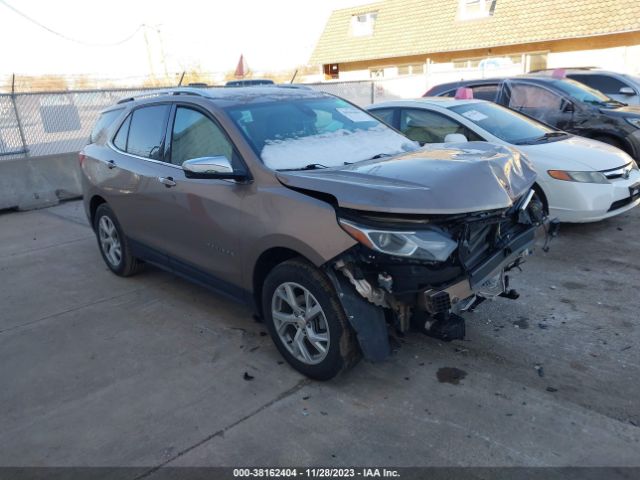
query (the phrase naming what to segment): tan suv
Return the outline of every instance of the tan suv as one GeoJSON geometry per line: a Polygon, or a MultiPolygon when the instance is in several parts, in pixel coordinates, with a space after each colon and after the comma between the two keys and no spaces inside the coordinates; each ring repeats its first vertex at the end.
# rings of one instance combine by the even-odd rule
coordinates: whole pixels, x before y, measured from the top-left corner
{"type": "Polygon", "coordinates": [[[233,298],[253,303],[269,330],[277,348],[293,367],[312,378],[329,379],[362,357],[375,361],[384,359],[390,352],[389,335],[413,327],[447,340],[464,336],[464,322],[458,314],[496,296],[516,297],[505,272],[519,263],[533,245],[535,229],[544,221],[544,211],[530,188],[536,177],[528,162],[512,149],[474,141],[458,148],[448,145],[419,146],[359,108],[339,98],[313,90],[270,87],[236,89],[176,89],[142,97],[125,99],[103,112],[80,159],[84,187],[84,203],[106,265],[117,275],[131,276],[142,262],[154,264],[233,298]]]}

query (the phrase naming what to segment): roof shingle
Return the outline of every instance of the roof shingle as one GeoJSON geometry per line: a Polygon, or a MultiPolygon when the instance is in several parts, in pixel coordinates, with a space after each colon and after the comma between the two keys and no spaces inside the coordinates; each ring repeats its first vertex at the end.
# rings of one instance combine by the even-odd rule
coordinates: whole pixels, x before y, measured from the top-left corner
{"type": "Polygon", "coordinates": [[[458,0],[387,0],[380,2],[334,11],[330,17],[309,62],[316,64],[336,63],[475,49],[619,33],[640,30],[640,0],[498,0],[492,17],[473,20],[458,20],[458,0]],[[352,15],[374,11],[378,12],[373,35],[368,37],[354,37],[349,34],[350,23],[352,15]]]}

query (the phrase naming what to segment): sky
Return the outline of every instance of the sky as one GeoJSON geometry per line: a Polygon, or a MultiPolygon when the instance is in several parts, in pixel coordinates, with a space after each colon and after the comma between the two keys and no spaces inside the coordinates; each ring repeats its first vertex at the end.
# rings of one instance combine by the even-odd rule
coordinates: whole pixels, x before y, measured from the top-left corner
{"type": "Polygon", "coordinates": [[[0,0],[0,74],[96,74],[114,77],[149,75],[151,68],[158,74],[199,68],[203,71],[220,72],[234,69],[242,52],[251,69],[258,71],[273,71],[289,69],[307,62],[332,10],[372,2],[371,0],[109,0],[0,0]],[[26,20],[3,4],[9,4],[48,28],[72,39],[62,38],[26,20]],[[112,45],[135,33],[131,39],[117,46],[112,45]]]}

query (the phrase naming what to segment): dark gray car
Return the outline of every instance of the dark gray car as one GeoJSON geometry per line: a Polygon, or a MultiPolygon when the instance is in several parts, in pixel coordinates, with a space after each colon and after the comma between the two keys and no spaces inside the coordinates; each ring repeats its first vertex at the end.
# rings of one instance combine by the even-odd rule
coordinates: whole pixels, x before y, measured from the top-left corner
{"type": "Polygon", "coordinates": [[[631,156],[640,164],[640,106],[629,106],[583,84],[570,79],[541,75],[527,75],[523,76],[498,79],[466,80],[433,86],[424,96],[439,96],[454,97],[459,87],[471,88],[474,98],[495,102],[560,130],[606,143],[621,149],[631,156]]]}
{"type": "Polygon", "coordinates": [[[405,331],[412,325],[443,339],[462,338],[465,326],[459,314],[486,299],[498,296],[516,297],[505,272],[519,263],[532,247],[535,229],[544,221],[544,211],[530,188],[536,177],[528,162],[511,149],[478,142],[465,144],[463,149],[443,144],[423,149],[359,108],[339,98],[312,90],[269,87],[246,89],[178,89],[140,98],[126,99],[104,111],[80,157],[86,210],[107,266],[117,275],[131,276],[142,262],[154,264],[239,300],[253,303],[281,353],[293,367],[313,378],[328,379],[361,357],[379,361],[389,355],[389,328],[405,331]]]}

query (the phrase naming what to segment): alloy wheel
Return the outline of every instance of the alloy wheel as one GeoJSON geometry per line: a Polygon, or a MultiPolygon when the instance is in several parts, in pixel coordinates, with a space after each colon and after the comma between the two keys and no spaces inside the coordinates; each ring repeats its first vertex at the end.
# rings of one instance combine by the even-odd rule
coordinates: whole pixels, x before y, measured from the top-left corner
{"type": "Polygon", "coordinates": [[[329,350],[330,340],[329,328],[324,311],[315,297],[308,289],[294,282],[286,282],[277,287],[272,298],[272,316],[275,330],[285,348],[300,362],[311,365],[318,364],[324,360],[329,350]]]}
{"type": "Polygon", "coordinates": [[[118,267],[122,260],[122,249],[117,230],[112,220],[108,216],[104,216],[99,219],[98,228],[99,238],[102,251],[108,262],[114,267],[118,267]]]}

